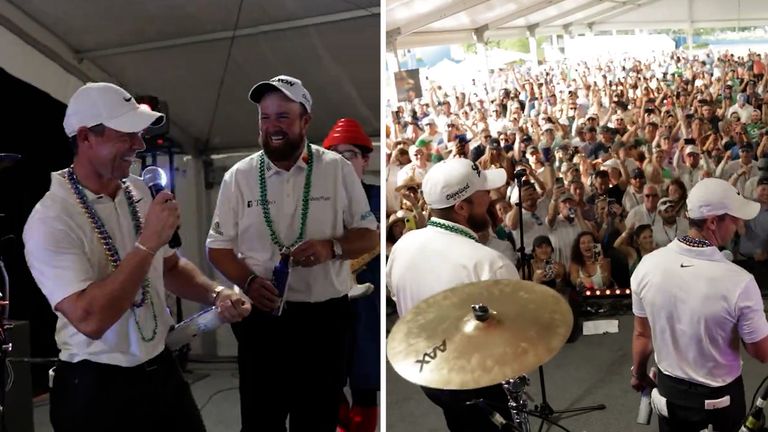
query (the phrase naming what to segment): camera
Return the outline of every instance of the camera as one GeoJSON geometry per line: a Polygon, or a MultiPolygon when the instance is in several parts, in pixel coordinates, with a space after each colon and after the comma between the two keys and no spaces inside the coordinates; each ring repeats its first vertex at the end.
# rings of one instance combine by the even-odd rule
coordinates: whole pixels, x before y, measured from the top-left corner
{"type": "Polygon", "coordinates": [[[514,178],[517,179],[522,179],[527,176],[527,170],[523,168],[515,170],[514,174],[514,178]]]}
{"type": "Polygon", "coordinates": [[[652,114],[654,113],[654,109],[649,107],[647,108],[645,108],[644,111],[645,114],[652,114]]]}

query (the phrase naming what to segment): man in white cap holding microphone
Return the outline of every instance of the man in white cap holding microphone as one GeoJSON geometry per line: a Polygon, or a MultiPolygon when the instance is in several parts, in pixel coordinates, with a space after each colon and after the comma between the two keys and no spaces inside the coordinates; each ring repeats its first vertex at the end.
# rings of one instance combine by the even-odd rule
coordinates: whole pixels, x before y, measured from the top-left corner
{"type": "Polygon", "coordinates": [[[659,417],[659,431],[699,431],[711,425],[719,432],[734,432],[738,430],[746,412],[739,343],[753,357],[764,363],[768,362],[768,325],[760,292],[753,276],[725,258],[718,248],[729,243],[740,224],[755,217],[760,210],[760,204],[741,197],[733,186],[721,179],[707,178],[696,183],[687,199],[689,232],[643,258],[631,278],[633,310],[635,316],[632,352],[631,386],[638,391],[659,385],[652,395],[652,402],[659,417]],[[654,351],[658,374],[655,384],[648,376],[647,369],[650,356],[654,351]]]}
{"type": "MultiPolygon", "coordinates": [[[[490,200],[488,191],[504,185],[506,181],[506,171],[502,169],[481,170],[477,164],[462,158],[452,158],[436,164],[425,176],[422,185],[424,199],[431,209],[432,217],[425,228],[408,232],[393,246],[387,265],[386,276],[388,286],[396,302],[399,315],[404,316],[410,308],[430,296],[464,283],[498,279],[520,279],[513,263],[502,254],[479,243],[476,233],[487,230],[490,225],[487,210],[490,200]]],[[[422,388],[428,398],[443,409],[447,425],[451,432],[474,432],[497,431],[497,427],[480,407],[465,403],[477,399],[482,399],[494,401],[505,400],[504,390],[499,385],[468,391],[456,391],[422,388]]]]}
{"type": "Polygon", "coordinates": [[[217,286],[167,245],[179,223],[179,209],[170,192],[162,191],[153,199],[148,188],[140,178],[128,175],[136,154],[145,148],[141,135],[145,128],[164,120],[163,115],[137,104],[134,98],[118,86],[107,83],[88,83],[76,91],[69,101],[64,120],[64,127],[75,153],[72,167],[51,174],[51,188],[31,213],[24,230],[25,253],[30,270],[58,317],[55,338],[61,351],[55,368],[51,393],[51,422],[55,431],[117,431],[162,430],[205,431],[203,421],[189,388],[166,345],[166,336],[173,323],[166,304],[166,290],[189,300],[217,307],[222,321],[237,322],[251,311],[235,290],[217,286]]]}
{"type": "Polygon", "coordinates": [[[348,293],[352,287],[350,261],[378,247],[377,220],[371,211],[360,180],[351,164],[342,155],[308,143],[307,132],[312,116],[312,98],[300,80],[285,74],[254,85],[248,98],[259,107],[260,151],[238,162],[224,176],[207,241],[209,259],[215,268],[244,291],[253,300],[254,314],[232,327],[238,342],[239,383],[242,431],[284,431],[288,421],[292,432],[336,432],[339,395],[344,387],[352,314],[348,293]],[[291,263],[284,293],[277,291],[273,269],[289,256],[291,263]]]}

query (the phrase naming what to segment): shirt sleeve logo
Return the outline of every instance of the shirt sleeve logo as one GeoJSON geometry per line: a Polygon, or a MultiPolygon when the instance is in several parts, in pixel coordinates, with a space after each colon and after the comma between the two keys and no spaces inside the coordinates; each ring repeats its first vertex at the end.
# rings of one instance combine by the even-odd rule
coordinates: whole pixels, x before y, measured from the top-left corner
{"type": "Polygon", "coordinates": [[[212,226],[211,230],[214,234],[218,235],[223,236],[224,234],[220,226],[220,222],[219,221],[215,221],[212,226]]]}

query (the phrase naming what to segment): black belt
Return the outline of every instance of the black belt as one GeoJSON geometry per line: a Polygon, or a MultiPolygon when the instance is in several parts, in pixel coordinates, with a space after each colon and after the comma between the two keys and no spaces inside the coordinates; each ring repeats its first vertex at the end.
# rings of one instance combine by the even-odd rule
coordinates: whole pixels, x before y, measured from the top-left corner
{"type": "Polygon", "coordinates": [[[162,370],[174,364],[174,358],[170,351],[166,348],[158,355],[138,365],[129,367],[91,361],[92,360],[83,360],[76,362],[70,362],[59,360],[56,365],[56,371],[70,371],[76,373],[80,371],[99,372],[106,373],[131,375],[138,374],[143,374],[157,370],[162,370]]]}
{"type": "Polygon", "coordinates": [[[657,382],[661,395],[676,404],[691,408],[704,409],[706,400],[715,400],[720,399],[726,396],[731,396],[733,403],[733,398],[740,393],[743,393],[743,380],[741,375],[729,383],[722,386],[714,387],[707,386],[671,376],[658,371],[657,382]]]}

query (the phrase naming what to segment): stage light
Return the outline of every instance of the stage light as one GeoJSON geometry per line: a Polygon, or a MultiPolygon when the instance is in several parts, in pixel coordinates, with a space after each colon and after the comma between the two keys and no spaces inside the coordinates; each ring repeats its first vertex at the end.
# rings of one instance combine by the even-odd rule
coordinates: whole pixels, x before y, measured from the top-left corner
{"type": "Polygon", "coordinates": [[[135,98],[140,107],[165,114],[165,120],[161,125],[155,126],[150,126],[145,129],[142,135],[145,139],[158,136],[160,137],[164,137],[170,133],[170,120],[168,104],[156,96],[148,95],[135,96],[135,98]]]}
{"type": "Polygon", "coordinates": [[[597,290],[596,289],[595,294],[599,296],[600,294],[601,296],[601,290],[597,290]]]}
{"type": "Polygon", "coordinates": [[[626,289],[625,292],[625,294],[629,294],[631,293],[630,289],[626,289]]]}
{"type": "Polygon", "coordinates": [[[590,290],[586,290],[585,293],[586,296],[590,296],[592,295],[592,291],[590,290]]]}

